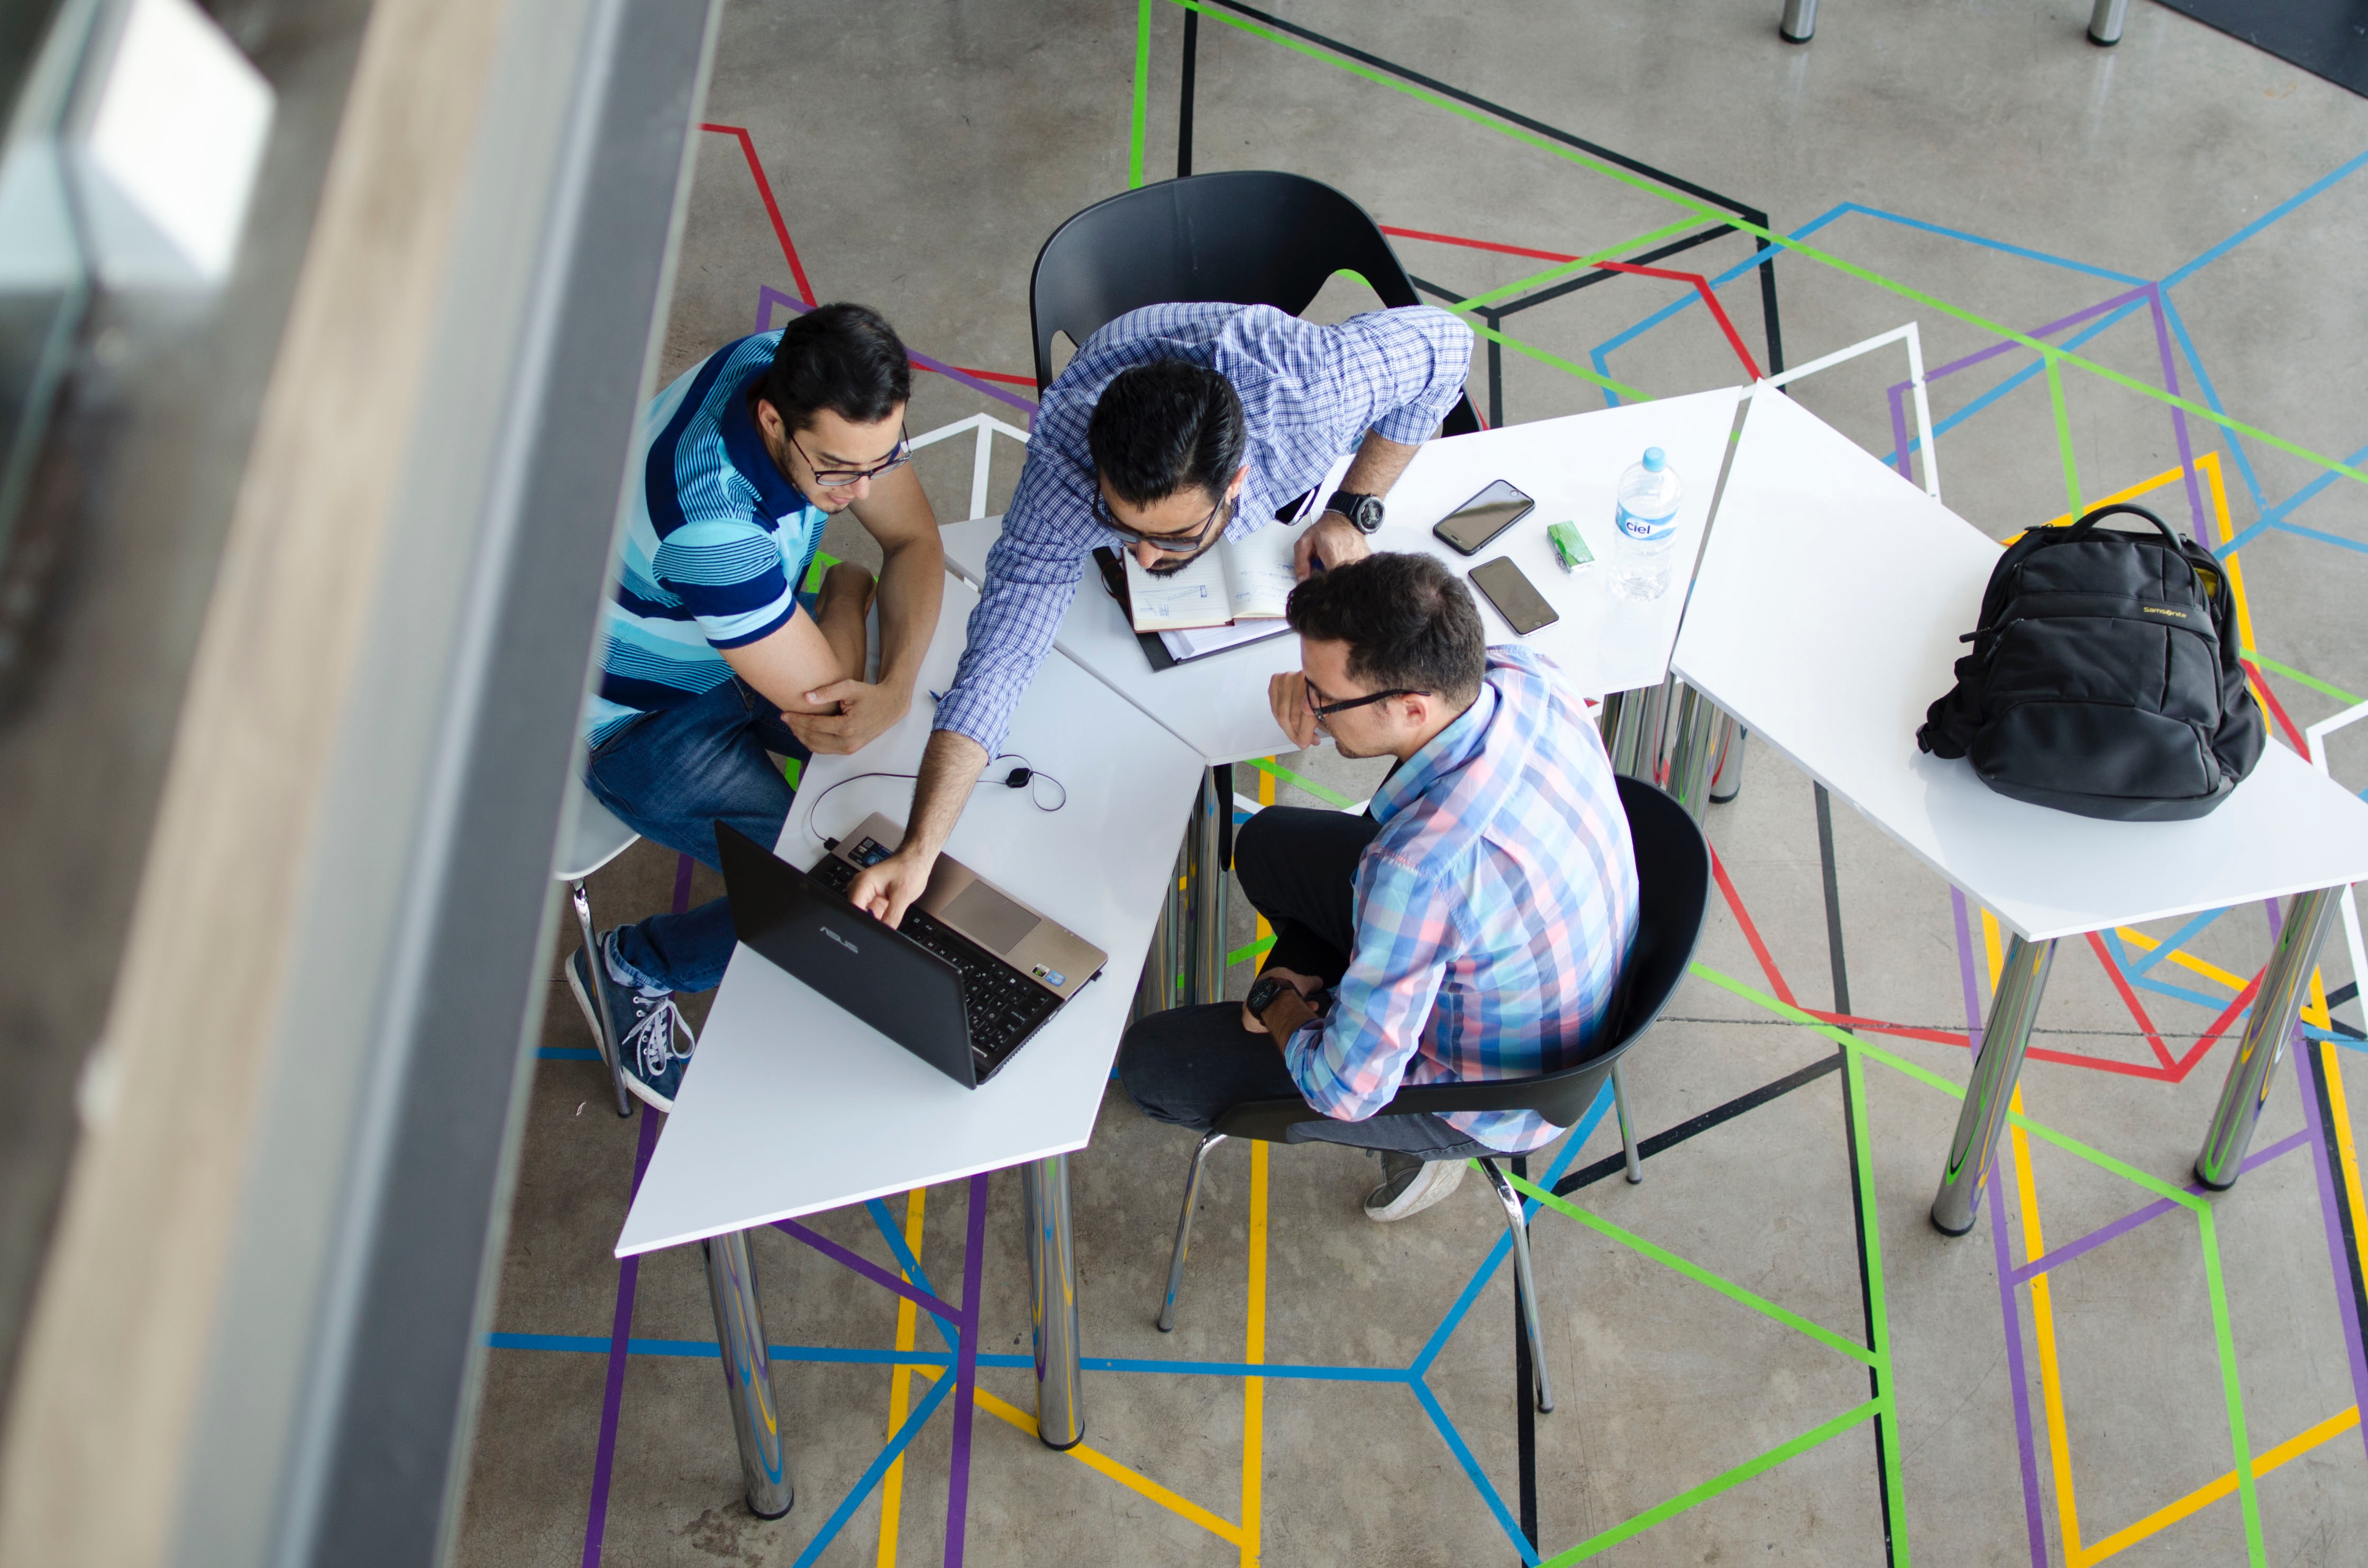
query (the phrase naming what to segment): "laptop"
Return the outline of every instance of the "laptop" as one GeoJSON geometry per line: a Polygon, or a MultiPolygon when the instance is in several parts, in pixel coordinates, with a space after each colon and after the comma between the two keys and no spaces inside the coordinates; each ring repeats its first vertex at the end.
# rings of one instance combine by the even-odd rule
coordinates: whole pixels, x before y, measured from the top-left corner
{"type": "Polygon", "coordinates": [[[844,894],[860,869],[889,856],[901,841],[902,828],[875,813],[831,846],[812,871],[799,870],[720,821],[715,824],[731,913],[739,941],[962,1085],[973,1088],[988,1081],[1052,1016],[1101,971],[1107,954],[941,854],[927,889],[894,929],[849,903],[844,894]]]}

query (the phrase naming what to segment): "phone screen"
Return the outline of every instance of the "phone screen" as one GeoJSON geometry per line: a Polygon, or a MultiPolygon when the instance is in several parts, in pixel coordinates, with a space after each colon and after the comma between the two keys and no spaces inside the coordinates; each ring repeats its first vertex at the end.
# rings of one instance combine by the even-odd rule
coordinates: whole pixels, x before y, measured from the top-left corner
{"type": "Polygon", "coordinates": [[[1470,571],[1469,579],[1520,636],[1557,621],[1560,616],[1508,557],[1499,557],[1470,571]]]}
{"type": "Polygon", "coordinates": [[[1464,555],[1472,555],[1534,508],[1533,500],[1508,483],[1501,480],[1490,484],[1434,527],[1434,535],[1464,555]]]}

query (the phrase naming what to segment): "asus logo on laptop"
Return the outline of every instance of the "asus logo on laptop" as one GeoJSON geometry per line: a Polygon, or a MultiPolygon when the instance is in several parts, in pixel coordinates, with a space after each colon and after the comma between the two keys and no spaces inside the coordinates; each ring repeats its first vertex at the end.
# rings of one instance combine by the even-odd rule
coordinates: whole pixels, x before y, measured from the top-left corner
{"type": "Polygon", "coordinates": [[[859,953],[860,949],[855,944],[825,926],[821,926],[820,930],[823,935],[851,953],[859,953]]]}

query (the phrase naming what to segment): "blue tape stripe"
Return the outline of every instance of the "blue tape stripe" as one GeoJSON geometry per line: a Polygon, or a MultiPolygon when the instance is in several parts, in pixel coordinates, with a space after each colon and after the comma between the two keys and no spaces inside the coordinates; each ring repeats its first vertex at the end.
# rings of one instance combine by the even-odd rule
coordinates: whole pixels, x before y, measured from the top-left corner
{"type": "Polygon", "coordinates": [[[1539,1556],[1432,1393],[1418,1379],[1411,1384],[1437,1429],[1469,1478],[1483,1497],[1530,1568],[1539,1564],[1539,1556]]]}
{"type": "Polygon", "coordinates": [[[941,1376],[933,1381],[928,1391],[836,1508],[794,1562],[793,1568],[808,1568],[831,1542],[957,1383],[955,1376],[941,1376]]]}
{"type": "Polygon", "coordinates": [[[2165,277],[2161,284],[2167,290],[2201,269],[2368,164],[2368,151],[2363,151],[2237,232],[2165,277]]]}
{"type": "Polygon", "coordinates": [[[2368,552],[2368,544],[2288,522],[2279,521],[2271,525],[2279,531],[2294,534],[2358,551],[2368,552]]]}
{"type": "MultiPolygon", "coordinates": [[[[865,1206],[878,1230],[885,1240],[908,1282],[934,1297],[939,1294],[894,1224],[888,1210],[879,1199],[868,1200],[865,1206]]],[[[959,1343],[947,1323],[928,1313],[941,1339],[951,1348],[959,1343]]]]}
{"type": "MultiPolygon", "coordinates": [[[[2044,360],[2035,360],[1949,415],[1934,423],[1933,431],[1936,438],[2044,371],[2044,360]]],[[[2066,351],[2078,347],[2144,307],[2144,301],[2128,302],[2094,322],[2061,345],[2066,351]]],[[[1885,464],[1896,464],[1898,455],[1896,449],[1884,458],[1885,464]]],[[[1920,437],[1911,437],[1911,451],[1920,445],[1920,437]]]]}
{"type": "Polygon", "coordinates": [[[552,1061],[594,1062],[602,1060],[598,1051],[591,1047],[543,1047],[538,1049],[537,1055],[540,1060],[552,1061]]]}
{"type": "Polygon", "coordinates": [[[2135,977],[2150,970],[2157,962],[2181,949],[2199,933],[2228,912],[2226,908],[2200,913],[2168,937],[2163,939],[2158,947],[2132,962],[2117,936],[2110,931],[2105,934],[2119,963],[2126,974],[2135,977]]]}
{"type": "MultiPolygon", "coordinates": [[[[1439,1355],[1480,1292],[1510,1251],[1511,1240],[1508,1234],[1499,1234],[1489,1251],[1409,1368],[1410,1376],[1419,1379],[1439,1355]]],[[[1576,1157],[1612,1103],[1611,1085],[1607,1082],[1538,1185],[1550,1190],[1576,1157]]],[[[1524,1219],[1533,1218],[1539,1207],[1534,1199],[1524,1199],[1524,1219]]]]}

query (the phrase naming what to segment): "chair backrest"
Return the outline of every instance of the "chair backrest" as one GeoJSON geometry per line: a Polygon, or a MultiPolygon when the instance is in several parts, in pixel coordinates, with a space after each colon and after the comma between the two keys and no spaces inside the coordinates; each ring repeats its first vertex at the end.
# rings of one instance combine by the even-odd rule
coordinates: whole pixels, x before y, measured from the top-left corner
{"type": "MultiPolygon", "coordinates": [[[[1270,305],[1296,315],[1305,309],[1333,273],[1353,271],[1391,308],[1419,302],[1414,287],[1372,217],[1344,193],[1306,176],[1274,171],[1231,171],[1160,182],[1115,196],[1080,211],[1056,229],[1041,250],[1030,282],[1035,370],[1040,393],[1052,381],[1052,341],[1058,332],[1078,344],[1119,315],[1153,303],[1223,301],[1270,305]]],[[[1467,396],[1444,422],[1447,435],[1469,433],[1479,426],[1467,396]]]]}
{"type": "MultiPolygon", "coordinates": [[[[1616,1062],[1656,1022],[1688,970],[1706,917],[1712,876],[1707,844],[1692,817],[1671,796],[1649,783],[1622,776],[1616,781],[1634,842],[1640,888],[1638,929],[1615,986],[1608,1022],[1598,1047],[1584,1062],[1533,1078],[1404,1087],[1381,1112],[1389,1114],[1533,1110],[1558,1127],[1575,1126],[1597,1097],[1616,1062]]],[[[1218,1120],[1215,1130],[1229,1136],[1277,1141],[1288,1126],[1320,1116],[1302,1100],[1278,1099],[1237,1105],[1218,1120]]]]}

